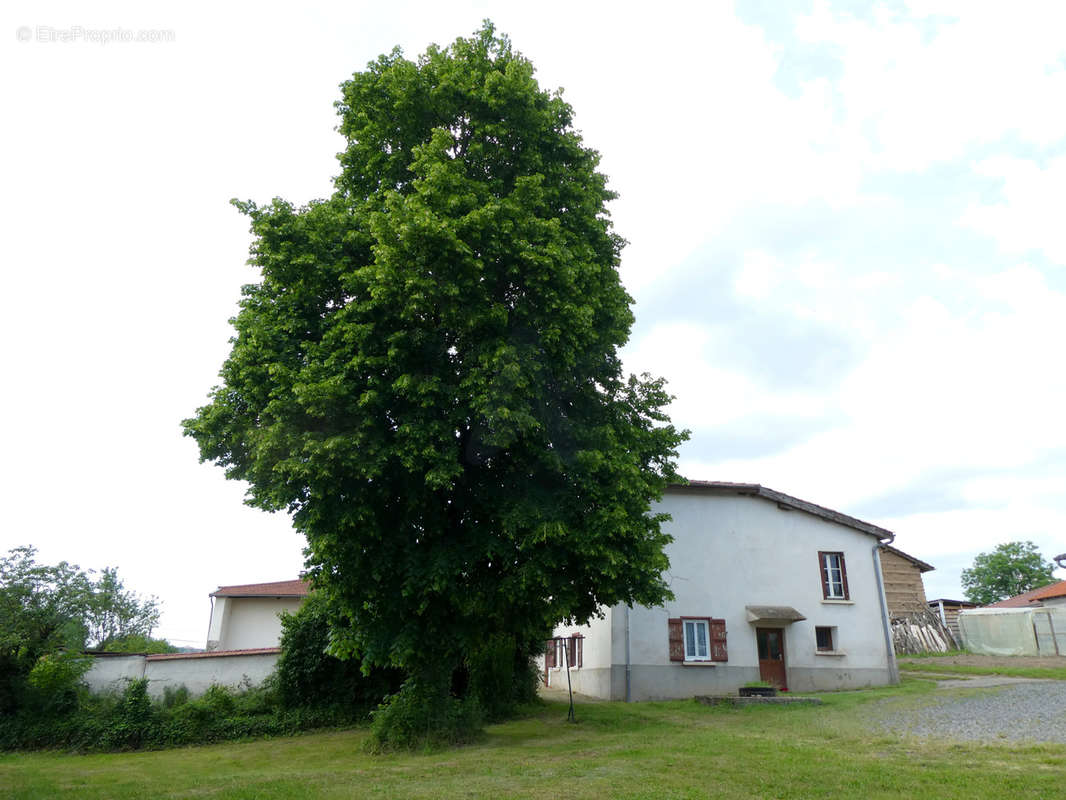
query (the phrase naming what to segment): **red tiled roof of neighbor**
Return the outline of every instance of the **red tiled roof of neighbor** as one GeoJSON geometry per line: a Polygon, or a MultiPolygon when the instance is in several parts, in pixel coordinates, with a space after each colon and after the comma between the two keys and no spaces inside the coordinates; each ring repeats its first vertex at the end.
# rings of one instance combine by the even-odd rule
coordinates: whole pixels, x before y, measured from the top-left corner
{"type": "Polygon", "coordinates": [[[159,654],[150,654],[146,656],[146,660],[156,661],[163,660],[191,659],[249,655],[272,654],[280,653],[280,647],[261,648],[230,650],[223,650],[200,652],[159,654]]]}
{"type": "Polygon", "coordinates": [[[311,589],[307,581],[299,580],[225,586],[221,586],[210,596],[223,597],[306,597],[311,589]]]}
{"type": "Polygon", "coordinates": [[[1046,599],[1066,596],[1066,580],[1048,585],[1037,590],[1035,594],[1031,597],[1030,602],[1046,599]]]}
{"type": "Polygon", "coordinates": [[[1029,607],[1030,602],[1048,597],[1066,595],[1066,581],[1060,581],[1058,583],[1032,590],[998,602],[984,606],[987,608],[1020,608],[1029,607]],[[1057,588],[1061,591],[1058,593],[1040,594],[1057,588]]]}

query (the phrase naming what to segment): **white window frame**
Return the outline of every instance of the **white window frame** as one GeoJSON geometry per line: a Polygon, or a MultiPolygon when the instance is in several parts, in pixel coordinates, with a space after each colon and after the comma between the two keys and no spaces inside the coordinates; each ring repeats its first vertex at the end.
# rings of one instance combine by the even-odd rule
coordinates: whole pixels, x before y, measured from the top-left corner
{"type": "Polygon", "coordinates": [[[845,589],[845,567],[842,552],[824,552],[823,557],[823,567],[825,574],[824,588],[825,592],[825,599],[838,600],[848,599],[845,589]],[[837,577],[834,581],[834,572],[837,577]]]}
{"type": "Polygon", "coordinates": [[[712,661],[712,650],[710,638],[710,625],[708,619],[696,618],[686,618],[682,617],[682,637],[684,645],[684,661],[712,661]],[[703,641],[704,653],[700,656],[699,649],[700,642],[698,632],[701,628],[703,632],[703,641]],[[690,649],[689,631],[691,625],[693,649],[690,649]]]}

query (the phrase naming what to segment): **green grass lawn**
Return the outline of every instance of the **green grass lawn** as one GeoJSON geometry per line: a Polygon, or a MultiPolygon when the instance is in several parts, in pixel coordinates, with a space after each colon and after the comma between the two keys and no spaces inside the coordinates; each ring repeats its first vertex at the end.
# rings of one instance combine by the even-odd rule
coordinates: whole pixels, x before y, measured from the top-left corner
{"type": "MultiPolygon", "coordinates": [[[[969,657],[966,653],[955,652],[940,655],[907,656],[898,660],[899,668],[905,672],[918,673],[953,673],[963,675],[1001,675],[1009,677],[1066,680],[1066,666],[1058,667],[1034,667],[992,663],[995,659],[990,658],[988,664],[960,664],[952,663],[953,657],[960,656],[969,657]]],[[[1021,657],[1016,662],[1024,664],[1025,658],[1021,657]]]]}
{"type": "Polygon", "coordinates": [[[878,732],[869,720],[889,708],[927,702],[933,690],[929,681],[907,680],[900,688],[823,695],[825,706],[713,708],[690,702],[579,705],[577,724],[566,723],[566,706],[554,703],[523,719],[489,727],[484,740],[475,745],[437,752],[375,756],[364,752],[365,730],[337,731],[287,738],[155,752],[79,756],[55,753],[7,754],[0,756],[0,797],[9,798],[256,798],[549,798],[893,798],[1047,798],[1061,795],[1066,767],[1066,745],[1012,746],[901,739],[878,732]]]}

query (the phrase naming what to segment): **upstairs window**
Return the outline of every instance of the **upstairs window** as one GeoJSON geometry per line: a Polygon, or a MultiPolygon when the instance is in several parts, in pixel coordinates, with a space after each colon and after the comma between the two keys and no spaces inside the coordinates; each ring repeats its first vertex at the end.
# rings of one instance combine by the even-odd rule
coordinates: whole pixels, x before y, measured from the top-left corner
{"type": "Polygon", "coordinates": [[[823,595],[825,600],[849,600],[849,593],[844,556],[843,552],[834,552],[820,551],[819,556],[823,595]]]}

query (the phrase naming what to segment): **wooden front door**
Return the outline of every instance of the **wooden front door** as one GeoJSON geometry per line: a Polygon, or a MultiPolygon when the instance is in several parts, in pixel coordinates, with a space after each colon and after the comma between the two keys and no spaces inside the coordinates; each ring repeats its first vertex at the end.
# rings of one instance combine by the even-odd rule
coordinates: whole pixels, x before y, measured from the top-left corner
{"type": "Polygon", "coordinates": [[[784,630],[779,628],[756,628],[760,675],[761,680],[766,681],[780,689],[787,688],[784,645],[784,630]]]}

